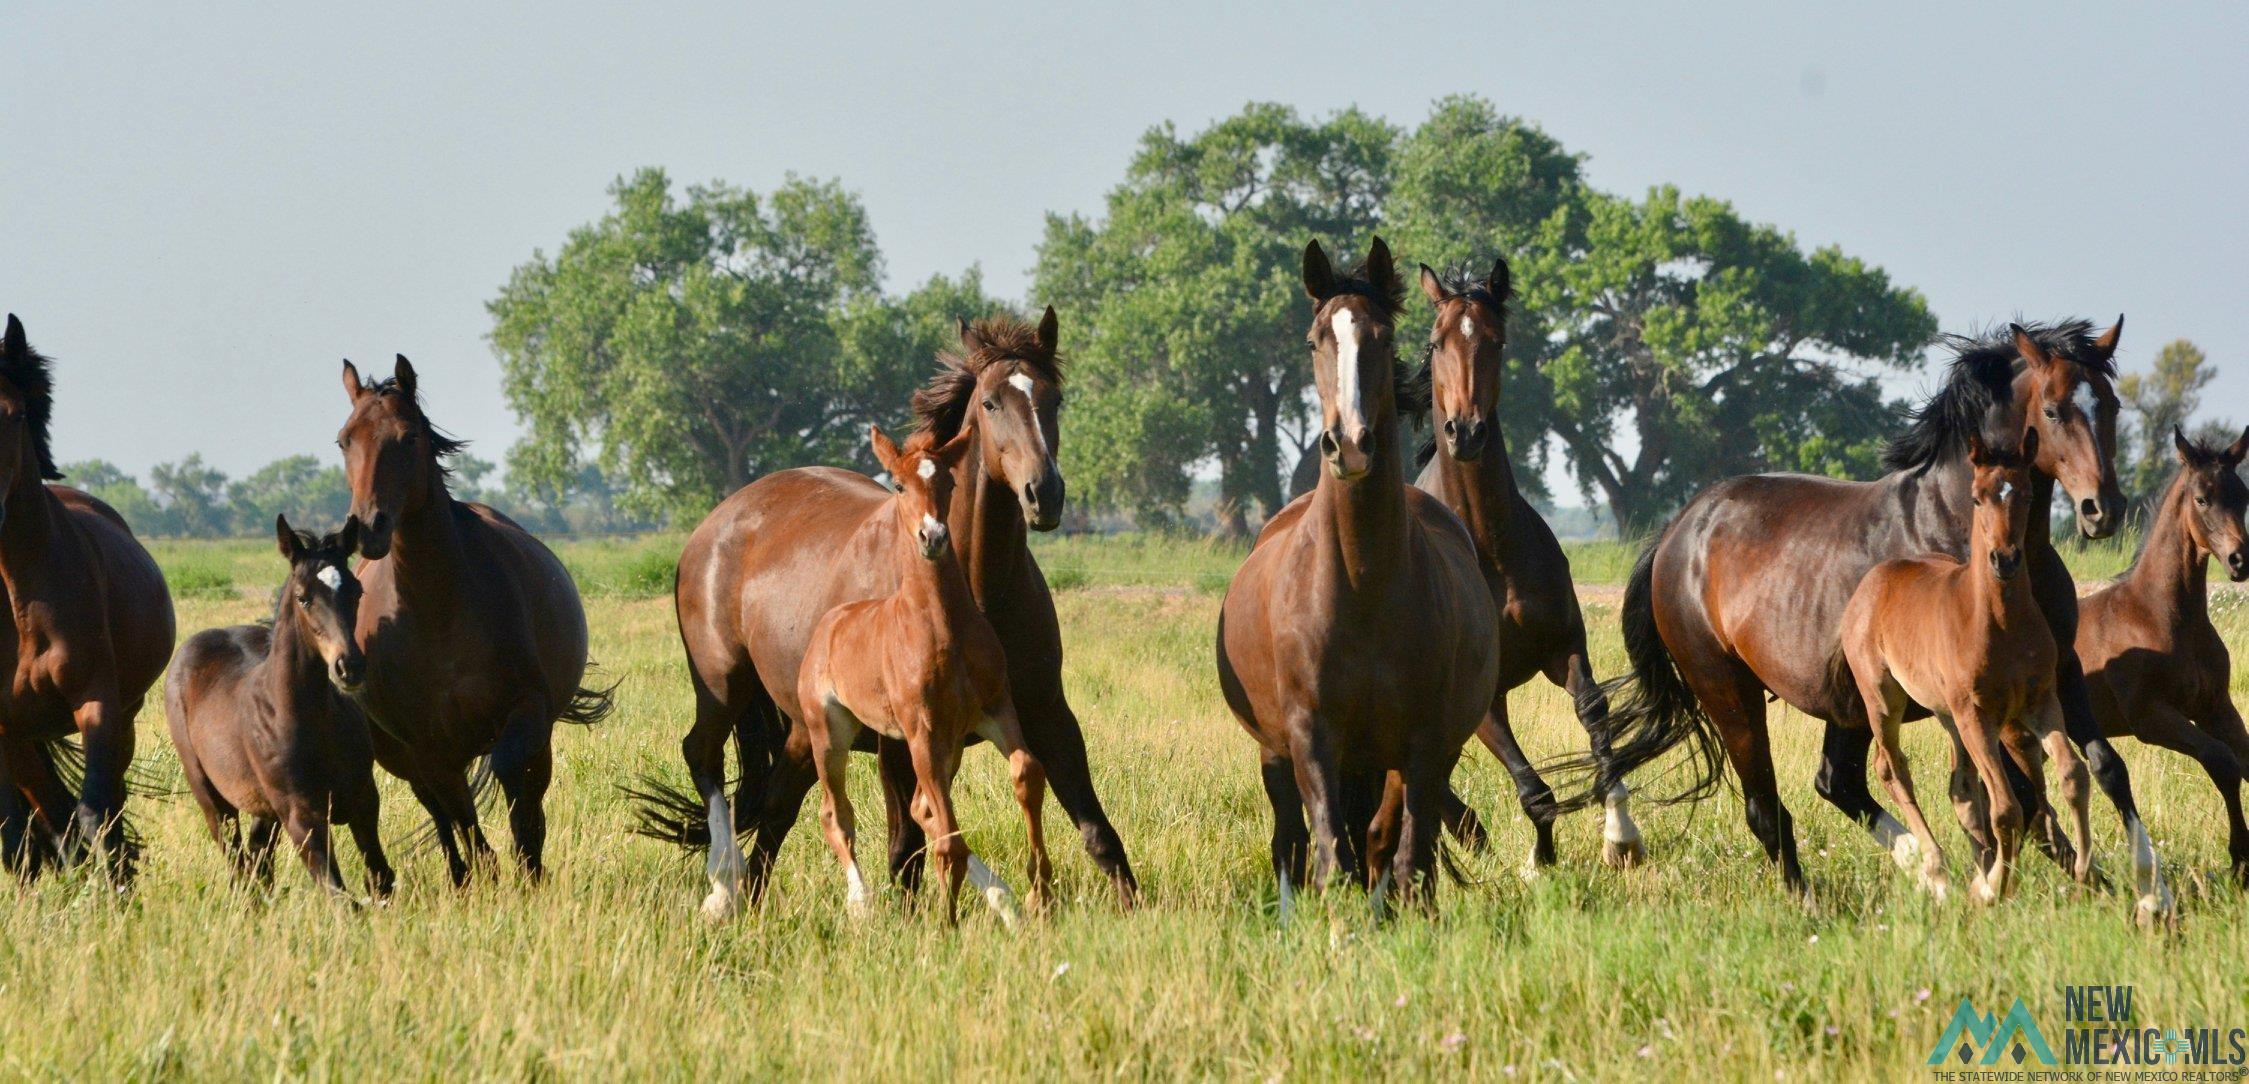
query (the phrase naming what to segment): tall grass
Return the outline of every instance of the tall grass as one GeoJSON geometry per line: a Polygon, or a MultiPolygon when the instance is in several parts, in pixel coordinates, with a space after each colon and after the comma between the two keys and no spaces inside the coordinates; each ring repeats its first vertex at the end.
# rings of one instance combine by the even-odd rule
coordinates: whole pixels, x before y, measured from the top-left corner
{"type": "MultiPolygon", "coordinates": [[[[2172,755],[2125,744],[2141,803],[2187,911],[2182,935],[2155,939],[2128,928],[2128,896],[2076,890],[2040,859],[2029,860],[2020,897],[1993,910],[1923,899],[1854,826],[1812,793],[1818,728],[1775,704],[1771,726],[1781,781],[1815,891],[1809,905],[1784,894],[1729,792],[1700,806],[1643,810],[1653,864],[1625,874],[1598,868],[1595,819],[1564,823],[1561,867],[1529,882],[1515,873],[1531,842],[1503,772],[1472,748],[1457,783],[1496,829],[1493,853],[1463,858],[1473,884],[1443,888],[1439,915],[1374,924],[1359,893],[1313,898],[1290,927],[1277,926],[1265,845],[1270,823],[1250,742],[1221,706],[1209,662],[1217,599],[1199,581],[1228,569],[1228,550],[1167,540],[1042,539],[1041,562],[1088,577],[1059,596],[1068,683],[1104,799],[1148,892],[1144,909],[1123,915],[1050,803],[1062,905],[1014,933],[971,911],[956,932],[886,896],[874,916],[854,923],[808,803],[764,908],[722,927],[699,920],[700,861],[632,834],[616,785],[649,770],[679,776],[678,745],[692,714],[665,593],[631,570],[665,545],[562,544],[590,585],[594,655],[620,686],[611,721],[558,733],[548,882],[533,887],[511,872],[459,894],[432,850],[398,852],[403,891],[387,909],[333,907],[286,861],[272,892],[235,888],[191,801],[134,801],[149,846],[141,882],[122,897],[72,875],[17,888],[0,915],[0,1076],[15,1078],[612,1078],[628,1075],[929,1079],[965,1076],[1298,1079],[1399,1075],[1492,1078],[1926,1079],[1922,1062],[1961,997],[2000,1011],[2017,995],[2052,1030],[2063,983],[2132,984],[2147,1026],[2249,1026],[2249,908],[2226,880],[2219,805],[2200,769],[2172,755]]],[[[971,845],[1020,884],[1022,833],[999,758],[977,749],[962,769],[961,814],[971,845]]],[[[230,566],[243,591],[179,602],[182,632],[262,616],[280,558],[249,546],[170,547],[163,560],[230,566]]],[[[1537,681],[1512,697],[1514,723],[1534,759],[1581,748],[1585,739],[1560,691],[1537,681]]],[[[1941,741],[1932,727],[1911,727],[1909,746],[1959,879],[1964,851],[1943,812],[1941,741]]],[[[855,757],[850,784],[874,856],[882,822],[870,762],[855,757]]],[[[410,795],[386,778],[384,833],[400,849],[421,821],[410,795]]],[[[141,758],[176,772],[158,709],[141,716],[141,758]]],[[[1622,667],[1613,617],[1591,616],[1597,671],[1622,667]]],[[[2249,645],[2249,607],[2228,603],[2219,617],[2235,651],[2249,645]]],[[[2127,870],[2112,813],[2096,819],[2104,864],[2127,870]]],[[[1630,546],[1572,552],[1579,569],[1628,560],[1630,546]]]]}

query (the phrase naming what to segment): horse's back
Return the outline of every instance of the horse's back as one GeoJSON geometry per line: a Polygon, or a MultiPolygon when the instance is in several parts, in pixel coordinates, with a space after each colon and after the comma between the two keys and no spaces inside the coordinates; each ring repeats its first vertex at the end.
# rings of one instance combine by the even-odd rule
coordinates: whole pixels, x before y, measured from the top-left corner
{"type": "Polygon", "coordinates": [[[176,638],[176,622],[169,592],[160,567],[117,512],[101,500],[73,487],[49,484],[48,488],[87,545],[101,577],[107,606],[106,621],[118,667],[119,695],[137,701],[163,672],[176,638]]]}
{"type": "MultiPolygon", "coordinates": [[[[270,652],[270,630],[262,625],[244,625],[202,630],[182,643],[165,675],[165,712],[173,744],[192,786],[216,785],[234,791],[226,782],[246,778],[248,770],[240,736],[256,707],[249,702],[245,681],[270,652]]],[[[222,793],[230,805],[239,805],[247,798],[242,793],[222,793]]]]}

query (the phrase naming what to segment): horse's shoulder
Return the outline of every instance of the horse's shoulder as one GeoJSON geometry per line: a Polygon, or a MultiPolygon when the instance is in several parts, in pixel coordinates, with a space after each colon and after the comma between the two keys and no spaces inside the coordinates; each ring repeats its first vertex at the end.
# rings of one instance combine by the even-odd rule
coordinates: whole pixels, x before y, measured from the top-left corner
{"type": "Polygon", "coordinates": [[[1315,494],[1315,490],[1304,493],[1289,501],[1281,510],[1270,517],[1260,531],[1252,547],[1253,551],[1264,546],[1268,540],[1292,529],[1297,522],[1301,520],[1315,494]]]}

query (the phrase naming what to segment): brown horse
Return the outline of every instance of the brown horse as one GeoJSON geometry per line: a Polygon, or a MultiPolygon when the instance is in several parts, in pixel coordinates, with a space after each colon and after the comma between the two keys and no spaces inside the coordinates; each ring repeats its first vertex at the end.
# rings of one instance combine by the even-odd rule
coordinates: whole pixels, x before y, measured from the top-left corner
{"type": "MultiPolygon", "coordinates": [[[[2004,334],[1950,340],[1956,354],[1941,388],[1884,455],[1891,474],[1867,483],[1787,473],[1730,478],[1703,491],[1644,549],[1627,586],[1622,615],[1631,677],[1609,683],[1612,770],[1620,777],[1682,743],[1692,743],[1700,769],[1682,797],[1708,793],[1720,779],[1716,759],[1721,747],[1740,780],[1748,825],[1794,890],[1805,887],[1789,814],[1779,799],[1766,728],[1767,693],[1826,723],[1826,735],[1817,791],[1868,831],[1907,869],[1918,867],[1909,834],[1866,790],[1866,755],[1872,739],[1861,698],[1840,649],[1841,613],[1858,581],[1880,560],[1930,553],[1966,555],[1971,497],[1966,437],[1975,433],[1994,446],[2017,446],[2033,424],[2041,432],[2025,556],[2029,585],[2058,643],[2056,685],[2069,735],[2134,839],[2144,836],[2123,763],[2098,731],[2073,643],[2078,619],[2074,582],[2051,542],[2047,516],[2055,479],[2070,493],[2081,531],[2093,537],[2113,533],[2123,509],[2112,460],[2117,400],[2111,384],[2121,321],[2096,339],[2082,320],[2051,326],[2011,326],[2004,334]]],[[[2009,775],[2047,830],[2033,835],[2068,867],[2045,804],[2020,765],[2009,775]]],[[[2142,871],[2141,899],[2159,899],[2160,875],[2152,866],[2142,871]]],[[[1590,787],[1570,805],[1598,802],[1601,792],[1590,787]]]]}
{"type": "Polygon", "coordinates": [[[2104,734],[2131,737],[2194,757],[2214,781],[2225,804],[2229,823],[2229,853],[2235,877],[2249,885],[2249,836],[2239,795],[2244,765],[2249,765],[2249,734],[2230,697],[2230,654],[2208,613],[2207,561],[2217,557],[2232,582],[2249,581],[2249,533],[2243,529],[2249,490],[2236,471],[2249,452],[2249,431],[2223,450],[2202,445],[2173,432],[2180,470],[2165,492],[2134,564],[2122,577],[2081,599],[2076,646],[2091,686],[2093,703],[2104,734]]]}
{"type": "Polygon", "coordinates": [[[1227,705],[1258,743],[1263,777],[1275,818],[1271,852],[1285,918],[1293,884],[1326,885],[1373,875],[1362,852],[1396,852],[1380,877],[1423,903],[1433,900],[1436,846],[1453,766],[1493,700],[1498,679],[1491,594],[1482,581],[1473,540],[1438,499],[1404,485],[1398,395],[1401,378],[1391,331],[1404,294],[1385,244],[1377,237],[1361,275],[1338,276],[1316,241],[1305,249],[1302,280],[1314,307],[1310,342],[1322,413],[1321,453],[1327,467],[1313,492],[1293,501],[1269,521],[1224,598],[1217,634],[1217,669],[1227,705]],[[1373,801],[1395,780],[1390,800],[1403,803],[1396,839],[1371,847],[1358,833],[1373,817],[1373,801]]]}
{"type": "Polygon", "coordinates": [[[172,738],[191,792],[205,815],[209,832],[234,860],[238,875],[268,881],[277,828],[285,830],[316,883],[341,896],[345,890],[331,847],[331,822],[347,825],[365,860],[369,890],[377,899],[389,895],[395,879],[378,837],[379,806],[367,721],[348,696],[359,689],[367,664],[354,636],[362,588],[348,566],[357,548],[359,521],[349,518],[341,531],[320,539],[293,530],[284,517],[276,520],[278,548],[290,565],[271,623],[204,630],[183,644],[166,676],[166,706],[172,738]],[[247,843],[239,830],[242,813],[252,818],[247,843]]]}
{"type": "MultiPolygon", "coordinates": [[[[1425,365],[1438,437],[1416,485],[1444,502],[1460,518],[1475,541],[1484,580],[1493,598],[1498,623],[1494,651],[1501,665],[1498,690],[1478,734],[1514,778],[1520,802],[1536,830],[1531,865],[1554,863],[1554,793],[1520,749],[1509,722],[1506,694],[1539,674],[1567,690],[1591,739],[1596,770],[1605,772],[1605,700],[1590,668],[1585,631],[1568,560],[1549,526],[1519,491],[1496,418],[1503,375],[1507,301],[1512,291],[1507,261],[1498,259],[1483,280],[1460,275],[1449,280],[1422,264],[1419,283],[1435,312],[1425,365]]],[[[1626,786],[1619,780],[1604,778],[1603,861],[1617,868],[1636,864],[1645,856],[1639,830],[1629,815],[1626,786]]]]}
{"type": "Polygon", "coordinates": [[[348,361],[341,377],[352,407],[339,436],[360,533],[362,601],[356,632],[369,668],[359,699],[374,726],[373,743],[377,763],[407,782],[431,816],[454,883],[466,883],[470,858],[490,856],[466,774],[471,762],[485,755],[507,801],[516,854],[530,876],[542,876],[546,824],[542,804],[551,777],[553,725],[557,720],[591,724],[608,712],[608,694],[580,686],[587,664],[587,626],[578,593],[565,567],[550,550],[513,521],[485,505],[455,500],[447,489],[444,459],[463,447],[431,424],[418,399],[415,369],[400,355],[392,379],[365,383],[348,361]]]}
{"type": "MultiPolygon", "coordinates": [[[[2090,840],[2086,770],[2066,741],[2053,688],[2058,647],[2022,572],[2030,498],[2030,465],[2040,436],[2033,427],[2019,452],[1988,451],[1976,434],[1968,436],[1973,507],[1967,560],[1937,554],[1887,560],[1867,573],[1843,611],[1842,646],[1877,738],[1874,768],[1923,850],[1922,885],[1941,897],[1947,885],[1942,853],[1919,807],[1908,764],[1898,740],[1909,701],[1928,705],[1954,737],[1956,759],[1963,756],[1981,780],[1983,802],[1959,795],[1962,816],[1995,842],[1971,883],[1970,898],[1986,904],[2007,896],[2026,817],[2005,767],[2016,747],[2034,739],[2059,765],[2082,842],[2090,840]]],[[[2079,851],[2077,873],[2082,880],[2090,875],[2091,851],[2079,851]]]]}
{"type": "Polygon", "coordinates": [[[0,675],[0,765],[0,858],[28,877],[50,858],[73,863],[92,851],[120,884],[133,875],[134,857],[123,816],[127,774],[134,754],[134,722],[148,689],[162,672],[176,636],[172,604],[160,570],[115,511],[80,490],[45,483],[59,478],[48,443],[53,394],[48,359],[31,349],[20,321],[10,314],[0,344],[0,526],[0,675]],[[85,768],[82,790],[75,797],[56,770],[48,745],[74,733],[82,740],[85,768]]]}
{"type": "MultiPolygon", "coordinates": [[[[835,468],[802,468],[770,474],[729,496],[697,527],[682,551],[676,585],[677,618],[696,697],[696,723],[681,745],[697,793],[685,797],[654,786],[643,831],[693,847],[709,846],[707,914],[718,918],[758,893],[816,775],[808,738],[776,705],[795,710],[796,683],[814,624],[835,606],[895,593],[897,528],[886,489],[863,474],[835,468]],[[744,769],[731,813],[725,789],[725,740],[732,733],[744,769]],[[746,862],[736,832],[754,834],[746,862]]],[[[1056,798],[1079,827],[1089,853],[1128,905],[1138,892],[1125,852],[1094,791],[1081,729],[1062,692],[1060,631],[1045,581],[1027,547],[1026,528],[1051,531],[1060,521],[1065,489],[1056,462],[1061,375],[1055,313],[1050,307],[1037,327],[1007,317],[961,325],[962,352],[941,357],[938,372],[913,400],[921,425],[913,440],[940,446],[967,432],[970,446],[952,472],[952,495],[945,519],[969,587],[1005,648],[1009,683],[1027,746],[1046,770],[1056,798]]],[[[899,743],[883,742],[883,774],[891,833],[890,871],[909,888],[918,878],[925,839],[907,811],[917,781],[899,743]]]]}
{"type": "Polygon", "coordinates": [[[897,588],[888,598],[860,600],[832,609],[812,631],[796,694],[823,792],[822,819],[826,839],[845,868],[850,909],[863,913],[869,896],[854,854],[855,817],[844,784],[851,749],[863,727],[906,745],[917,781],[911,811],[928,839],[944,891],[943,912],[952,923],[964,874],[1011,925],[1015,912],[1006,886],[969,852],[955,817],[951,793],[966,738],[978,733],[1007,756],[1016,795],[1028,823],[1031,855],[1029,872],[1034,903],[1043,907],[1051,895],[1051,870],[1044,844],[1042,814],[1045,791],[1044,770],[1025,747],[1008,688],[1006,662],[999,637],[975,603],[943,518],[950,507],[952,479],[971,442],[965,431],[938,449],[925,437],[903,452],[877,427],[871,437],[876,458],[898,487],[891,499],[897,588]]]}

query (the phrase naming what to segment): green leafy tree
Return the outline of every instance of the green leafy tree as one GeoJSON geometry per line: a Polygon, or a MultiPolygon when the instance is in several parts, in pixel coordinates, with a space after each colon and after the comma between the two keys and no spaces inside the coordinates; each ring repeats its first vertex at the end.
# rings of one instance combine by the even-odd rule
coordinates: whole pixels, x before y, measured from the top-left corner
{"type": "Polygon", "coordinates": [[[137,533],[154,534],[163,526],[164,516],[156,501],[136,479],[109,461],[96,459],[63,465],[60,469],[65,478],[65,484],[76,487],[101,500],[119,513],[137,533]]]}
{"type": "Polygon", "coordinates": [[[2204,351],[2190,341],[2179,338],[2159,348],[2148,372],[2122,375],[2116,387],[2123,409],[2117,468],[2122,485],[2137,509],[2145,509],[2161,495],[2162,487],[2178,467],[2172,437],[2174,427],[2200,439],[2226,444],[2239,436],[2240,430],[2228,422],[2215,420],[2196,425],[2190,421],[2200,407],[2201,391],[2217,376],[2204,351]]]}
{"type": "Polygon", "coordinates": [[[156,533],[192,537],[215,537],[227,534],[232,524],[232,509],[226,497],[227,478],[223,472],[205,463],[197,452],[176,463],[159,464],[150,471],[150,490],[164,513],[156,533]]]}
{"type": "Polygon", "coordinates": [[[324,466],[313,455],[297,455],[276,460],[227,486],[228,500],[233,509],[232,526],[235,533],[247,535],[270,529],[275,515],[286,515],[294,526],[323,532],[340,527],[351,500],[348,483],[341,466],[324,466]]]}
{"type": "Polygon", "coordinates": [[[1012,311],[1009,306],[985,294],[980,269],[972,268],[958,277],[934,276],[902,297],[859,296],[834,310],[830,320],[839,347],[832,410],[842,424],[844,441],[823,462],[846,464],[873,474],[878,468],[867,443],[866,425],[881,424],[895,435],[911,426],[910,395],[930,376],[937,353],[960,345],[959,322],[1012,311]]]}
{"type": "Polygon", "coordinates": [[[1516,269],[1517,291],[1548,336],[1552,356],[1543,369],[1553,402],[1548,422],[1583,490],[1604,500],[1615,522],[1626,530],[1650,528],[1695,491],[1723,477],[1778,468],[1866,478],[1876,472],[1882,440],[1896,423],[1875,382],[1875,372],[1915,368],[1937,325],[1919,292],[1893,285],[1884,272],[1831,246],[1806,252],[1783,230],[1743,221],[1728,203],[1659,186],[1637,201],[1584,190],[1572,205],[1544,220],[1516,269]]]}
{"type": "Polygon", "coordinates": [[[1305,240],[1325,237],[1340,252],[1362,251],[1380,218],[1397,133],[1382,121],[1351,109],[1311,122],[1281,104],[1255,104],[1188,138],[1166,124],[1147,132],[1122,184],[1108,194],[1103,220],[1050,215],[1036,270],[1037,293],[1073,316],[1065,322],[1065,345],[1074,353],[1071,436],[1063,450],[1073,486],[1097,505],[1127,508],[1156,523],[1176,519],[1188,494],[1190,466],[1208,459],[1219,466],[1221,530],[1245,532],[1252,507],[1268,516],[1282,505],[1281,472],[1310,441],[1303,339],[1306,311],[1297,272],[1305,240]]]}
{"type": "Polygon", "coordinates": [[[599,221],[574,231],[553,258],[535,252],[488,306],[509,403],[530,432],[509,454],[509,472],[534,488],[565,491],[591,458],[607,478],[623,481],[617,504],[630,513],[697,517],[721,496],[771,470],[835,458],[859,439],[844,423],[855,417],[839,393],[844,357],[830,314],[874,293],[881,261],[859,200],[832,183],[792,178],[765,197],[719,183],[689,188],[682,202],[661,170],[647,169],[613,184],[614,209],[599,221]]]}

